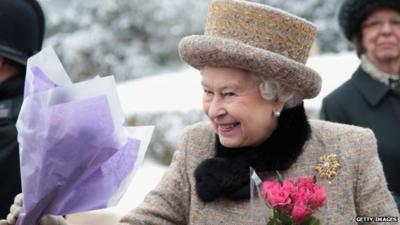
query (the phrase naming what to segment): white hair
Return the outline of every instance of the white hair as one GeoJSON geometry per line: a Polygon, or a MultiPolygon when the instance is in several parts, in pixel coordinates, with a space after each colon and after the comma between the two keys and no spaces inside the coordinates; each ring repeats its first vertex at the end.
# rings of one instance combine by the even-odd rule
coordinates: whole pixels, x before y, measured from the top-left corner
{"type": "Polygon", "coordinates": [[[285,103],[284,109],[285,108],[292,108],[296,106],[302,102],[302,99],[300,95],[295,91],[281,84],[277,81],[272,79],[269,79],[259,75],[253,73],[251,74],[254,80],[259,83],[259,90],[262,97],[267,100],[274,100],[278,99],[283,102],[285,103]]]}

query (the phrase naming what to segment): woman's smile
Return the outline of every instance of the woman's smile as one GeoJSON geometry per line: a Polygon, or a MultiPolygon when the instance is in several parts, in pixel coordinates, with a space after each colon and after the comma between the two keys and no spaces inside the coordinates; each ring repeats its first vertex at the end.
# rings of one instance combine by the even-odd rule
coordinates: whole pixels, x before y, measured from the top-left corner
{"type": "Polygon", "coordinates": [[[219,133],[223,135],[223,134],[232,133],[232,131],[236,130],[240,128],[240,124],[239,122],[235,122],[235,123],[224,124],[220,124],[218,125],[218,129],[219,133]]]}

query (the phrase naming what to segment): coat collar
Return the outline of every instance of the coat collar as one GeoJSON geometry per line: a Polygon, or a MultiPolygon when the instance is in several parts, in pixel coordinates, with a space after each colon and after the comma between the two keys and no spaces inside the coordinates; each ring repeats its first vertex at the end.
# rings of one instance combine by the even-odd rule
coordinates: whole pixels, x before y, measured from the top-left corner
{"type": "Polygon", "coordinates": [[[25,78],[25,70],[22,74],[22,72],[15,75],[6,80],[2,83],[0,85],[0,100],[8,99],[23,95],[25,78]]]}
{"type": "Polygon", "coordinates": [[[360,66],[356,71],[353,76],[352,75],[351,81],[354,85],[356,88],[369,103],[371,105],[374,107],[378,105],[385,97],[390,91],[390,87],[387,86],[382,83],[371,78],[360,66]]]}
{"type": "Polygon", "coordinates": [[[306,115],[303,104],[293,108],[283,110],[279,119],[279,123],[278,127],[268,139],[259,146],[255,147],[235,148],[227,148],[221,145],[216,136],[215,140],[215,145],[214,150],[216,151],[214,157],[206,159],[199,164],[195,170],[196,190],[199,197],[205,202],[209,202],[221,197],[225,197],[234,200],[241,200],[250,198],[250,181],[249,176],[250,172],[249,168],[252,167],[258,172],[281,170],[287,170],[294,164],[302,152],[305,143],[311,136],[311,128],[306,115]]]}

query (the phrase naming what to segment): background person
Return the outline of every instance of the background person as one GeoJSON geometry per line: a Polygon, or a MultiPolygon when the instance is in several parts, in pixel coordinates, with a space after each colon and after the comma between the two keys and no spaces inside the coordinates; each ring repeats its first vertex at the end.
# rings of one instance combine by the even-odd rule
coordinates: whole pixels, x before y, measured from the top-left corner
{"type": "Polygon", "coordinates": [[[400,209],[400,139],[397,131],[400,129],[400,1],[396,0],[345,0],[339,11],[339,23],[345,37],[352,42],[362,63],[350,79],[324,98],[321,111],[321,119],[371,128],[378,139],[378,152],[381,159],[390,190],[393,194],[400,209]]]}
{"type": "Polygon", "coordinates": [[[0,176],[3,180],[0,183],[0,218],[4,218],[8,214],[10,207],[16,194],[21,192],[21,185],[19,163],[19,151],[17,139],[17,131],[15,125],[23,99],[24,84],[25,76],[26,59],[41,49],[45,27],[44,15],[38,2],[34,0],[1,0],[0,3],[0,176]]]}

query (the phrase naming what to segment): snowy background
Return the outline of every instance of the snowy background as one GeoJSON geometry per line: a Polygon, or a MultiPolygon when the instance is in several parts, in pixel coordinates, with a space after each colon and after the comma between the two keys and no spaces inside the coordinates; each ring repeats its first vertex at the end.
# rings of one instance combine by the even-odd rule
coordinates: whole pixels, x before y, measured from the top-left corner
{"type": "MultiPolygon", "coordinates": [[[[183,36],[202,33],[206,19],[207,7],[211,0],[84,0],[39,0],[45,10],[47,25],[45,46],[52,45],[56,51],[73,81],[79,81],[88,79],[98,75],[103,76],[113,74],[119,83],[122,101],[122,106],[127,114],[127,125],[158,125],[148,155],[167,166],[176,147],[176,142],[179,132],[175,132],[185,125],[204,119],[203,115],[199,111],[199,97],[202,93],[196,91],[199,76],[185,76],[185,74],[197,74],[179,61],[177,49],[178,42],[183,36]],[[181,89],[174,87],[178,85],[181,89]]],[[[336,20],[337,11],[341,1],[303,0],[251,0],[281,8],[314,22],[318,29],[318,35],[312,51],[312,59],[309,64],[325,72],[333,69],[338,73],[332,78],[328,78],[332,86],[341,81],[337,76],[349,75],[341,73],[340,66],[335,66],[331,68],[317,62],[319,55],[334,54],[349,50],[349,44],[341,37],[336,20]]],[[[316,99],[305,104],[312,104],[308,110],[311,116],[316,116],[320,99],[316,99]]]]}
{"type": "MultiPolygon", "coordinates": [[[[118,81],[122,81],[157,74],[170,68],[180,66],[176,45],[182,37],[191,34],[201,34],[206,20],[207,7],[211,0],[68,0],[40,0],[45,11],[47,20],[46,45],[53,45],[61,58],[74,81],[81,80],[98,74],[102,75],[115,74],[118,81]]],[[[330,1],[316,0],[252,0],[281,8],[314,22],[318,29],[317,45],[317,52],[324,53],[337,52],[348,50],[348,43],[339,35],[336,17],[337,11],[341,0],[330,1]]]]}
{"type": "MultiPolygon", "coordinates": [[[[179,137],[184,126],[205,119],[201,111],[201,99],[202,91],[199,84],[200,76],[197,71],[183,64],[178,58],[177,45],[182,37],[191,34],[201,34],[206,20],[206,10],[211,0],[44,0],[39,0],[45,11],[47,22],[46,40],[44,46],[53,46],[71,77],[75,81],[87,80],[98,74],[102,76],[114,74],[118,83],[118,91],[123,110],[126,115],[128,125],[157,125],[146,158],[134,179],[126,195],[116,208],[68,217],[72,224],[115,224],[119,216],[136,207],[143,199],[146,193],[154,187],[169,163],[179,137]]],[[[339,33],[336,18],[338,7],[341,1],[305,0],[253,0],[281,8],[312,21],[318,28],[317,40],[307,64],[321,74],[323,81],[321,94],[317,98],[305,101],[305,105],[310,116],[315,118],[318,114],[322,98],[350,77],[351,73],[355,70],[359,62],[354,52],[349,52],[350,46],[339,33]]]]}

